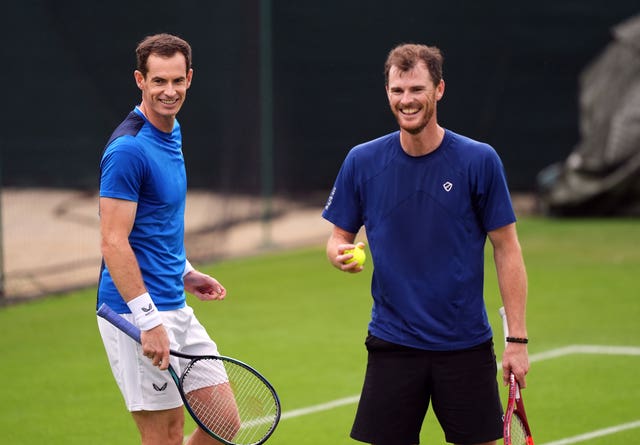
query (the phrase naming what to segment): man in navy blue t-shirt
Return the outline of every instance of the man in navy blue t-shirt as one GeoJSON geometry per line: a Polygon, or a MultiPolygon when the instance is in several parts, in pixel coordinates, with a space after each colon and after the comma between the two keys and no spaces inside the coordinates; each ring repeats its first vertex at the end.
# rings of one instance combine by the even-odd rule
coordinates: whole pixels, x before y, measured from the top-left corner
{"type": "Polygon", "coordinates": [[[351,435],[358,440],[379,445],[408,445],[418,443],[421,425],[430,403],[450,443],[461,444],[494,444],[502,435],[502,411],[496,378],[496,363],[483,294],[484,249],[487,236],[492,244],[501,294],[513,342],[508,343],[502,360],[505,380],[512,371],[523,387],[529,366],[525,317],[527,281],[525,268],[515,226],[515,217],[501,161],[493,148],[441,127],[437,121],[437,103],[443,96],[442,57],[438,48],[412,44],[395,47],[389,54],[385,67],[386,90],[390,107],[397,120],[400,130],[352,148],[344,161],[322,215],[335,226],[327,244],[327,256],[332,265],[345,272],[359,273],[364,267],[349,261],[358,231],[364,226],[374,265],[371,289],[373,304],[366,344],[369,356],[362,394],[351,435]]]}

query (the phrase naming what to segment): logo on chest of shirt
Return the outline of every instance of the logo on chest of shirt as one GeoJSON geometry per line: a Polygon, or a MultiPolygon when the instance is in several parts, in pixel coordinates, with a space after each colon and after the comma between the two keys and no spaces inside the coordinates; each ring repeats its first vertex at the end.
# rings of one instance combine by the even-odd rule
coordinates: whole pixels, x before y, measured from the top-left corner
{"type": "Polygon", "coordinates": [[[453,186],[453,185],[450,181],[446,181],[446,182],[442,184],[443,189],[447,192],[449,192],[452,190],[453,186]]]}

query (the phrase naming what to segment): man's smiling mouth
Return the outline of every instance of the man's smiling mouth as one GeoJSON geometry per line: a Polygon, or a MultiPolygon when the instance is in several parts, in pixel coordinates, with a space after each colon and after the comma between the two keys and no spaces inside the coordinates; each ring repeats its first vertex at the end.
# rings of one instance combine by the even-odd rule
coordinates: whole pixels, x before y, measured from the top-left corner
{"type": "Polygon", "coordinates": [[[401,111],[400,112],[405,115],[413,115],[417,113],[418,113],[419,109],[417,108],[403,108],[399,110],[401,111]]]}

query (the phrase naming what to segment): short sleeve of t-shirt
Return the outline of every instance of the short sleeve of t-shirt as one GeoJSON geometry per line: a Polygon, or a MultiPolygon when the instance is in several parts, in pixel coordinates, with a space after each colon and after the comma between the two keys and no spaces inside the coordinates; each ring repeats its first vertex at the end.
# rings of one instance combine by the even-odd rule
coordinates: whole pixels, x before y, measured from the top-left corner
{"type": "Polygon", "coordinates": [[[352,149],[345,159],[341,167],[327,202],[323,211],[323,217],[342,229],[352,233],[357,233],[363,224],[363,219],[358,189],[355,183],[354,172],[354,156],[352,149]]]}
{"type": "Polygon", "coordinates": [[[123,136],[111,143],[104,152],[100,167],[101,171],[100,196],[104,197],[114,198],[138,202],[139,194],[140,189],[146,169],[145,161],[140,152],[139,148],[133,138],[129,136],[123,136]]]}

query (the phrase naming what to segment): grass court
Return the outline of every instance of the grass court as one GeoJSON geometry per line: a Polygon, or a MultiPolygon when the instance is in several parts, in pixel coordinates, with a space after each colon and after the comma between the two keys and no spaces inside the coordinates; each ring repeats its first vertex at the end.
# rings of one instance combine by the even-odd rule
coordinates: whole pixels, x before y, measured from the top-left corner
{"type": "MultiPolygon", "coordinates": [[[[532,366],[523,394],[536,445],[640,443],[640,239],[640,220],[628,219],[554,219],[523,218],[518,226],[529,277],[528,325],[532,366]]],[[[369,291],[372,262],[367,263],[366,272],[358,275],[342,274],[328,265],[322,245],[299,250],[266,254],[199,266],[220,280],[228,289],[227,301],[202,303],[189,296],[189,301],[223,353],[252,364],[266,376],[278,390],[283,407],[283,419],[268,444],[278,445],[356,444],[348,437],[364,372],[365,360],[364,342],[371,303],[369,291]]],[[[3,444],[138,444],[138,434],[111,376],[95,323],[95,288],[0,308],[0,432],[3,444]]],[[[502,335],[498,308],[501,304],[489,247],[486,256],[486,302],[496,337],[502,335]]],[[[422,444],[444,444],[444,439],[432,413],[428,413],[423,430],[422,444]]],[[[498,358],[502,351],[501,341],[496,341],[498,358]]]]}

